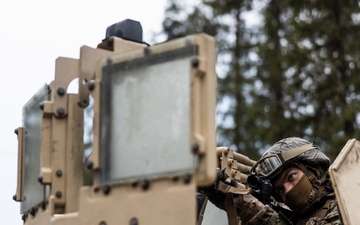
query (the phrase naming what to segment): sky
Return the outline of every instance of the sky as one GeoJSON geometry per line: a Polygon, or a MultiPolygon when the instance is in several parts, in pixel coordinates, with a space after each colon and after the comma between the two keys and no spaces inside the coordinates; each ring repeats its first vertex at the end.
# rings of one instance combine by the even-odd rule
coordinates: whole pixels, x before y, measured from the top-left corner
{"type": "Polygon", "coordinates": [[[17,173],[17,137],[14,132],[15,129],[22,126],[22,108],[41,86],[49,83],[54,79],[55,65],[56,58],[61,57],[79,58],[79,50],[81,46],[85,45],[95,48],[105,36],[106,27],[125,19],[132,19],[140,22],[143,29],[143,40],[150,44],[161,42],[161,38],[153,42],[153,33],[161,32],[161,25],[164,15],[166,0],[132,0],[128,1],[120,0],[104,0],[100,1],[88,0],[36,0],[32,1],[26,0],[5,0],[0,2],[0,69],[3,80],[0,90],[1,101],[0,122],[0,173],[2,180],[0,190],[0,206],[1,224],[18,225],[22,224],[19,202],[15,202],[12,198],[16,191],[17,173]]]}

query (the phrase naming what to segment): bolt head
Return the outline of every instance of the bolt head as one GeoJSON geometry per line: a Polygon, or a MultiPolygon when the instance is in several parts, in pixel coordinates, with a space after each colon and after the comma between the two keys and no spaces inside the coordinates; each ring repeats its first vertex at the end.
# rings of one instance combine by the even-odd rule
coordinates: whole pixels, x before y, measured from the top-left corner
{"type": "Polygon", "coordinates": [[[146,179],[143,179],[140,183],[141,188],[144,190],[148,190],[150,186],[150,182],[146,179]]]}
{"type": "Polygon", "coordinates": [[[111,189],[109,185],[105,185],[105,187],[104,185],[102,189],[104,194],[107,195],[110,193],[111,189]]]}
{"type": "Polygon", "coordinates": [[[197,68],[198,67],[200,63],[198,58],[195,58],[191,60],[191,63],[192,67],[197,68]]]}
{"type": "Polygon", "coordinates": [[[66,91],[63,87],[59,87],[57,90],[57,94],[60,96],[64,96],[66,92],[66,91]]]}
{"type": "Polygon", "coordinates": [[[56,175],[57,177],[61,177],[63,173],[62,174],[62,170],[58,169],[56,172],[56,175]]]}
{"type": "Polygon", "coordinates": [[[61,198],[62,196],[62,192],[61,191],[57,191],[55,194],[57,198],[61,198]]]}

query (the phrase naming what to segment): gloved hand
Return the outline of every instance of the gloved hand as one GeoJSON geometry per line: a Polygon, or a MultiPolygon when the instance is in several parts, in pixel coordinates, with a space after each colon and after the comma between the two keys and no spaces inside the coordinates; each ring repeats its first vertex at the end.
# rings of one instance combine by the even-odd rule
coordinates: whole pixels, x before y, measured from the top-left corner
{"type": "Polygon", "coordinates": [[[244,224],[262,224],[271,218],[274,212],[268,205],[265,205],[252,195],[250,194],[246,194],[246,187],[242,184],[233,179],[230,184],[228,183],[225,184],[226,188],[220,186],[224,184],[225,179],[220,179],[224,177],[220,170],[218,173],[218,180],[214,184],[214,185],[202,188],[201,189],[211,202],[219,208],[225,210],[235,207],[236,215],[242,220],[244,224]],[[228,190],[228,192],[224,192],[219,190],[228,190]],[[232,201],[229,201],[229,198],[232,198],[232,201]],[[238,194],[242,192],[243,194],[238,194]]]}
{"type": "Polygon", "coordinates": [[[235,207],[237,214],[243,222],[247,223],[248,222],[251,224],[256,224],[253,221],[263,216],[271,208],[268,206],[266,206],[262,203],[256,198],[250,194],[245,194],[247,195],[238,195],[234,197],[234,201],[235,207]]]}
{"type": "MultiPolygon", "coordinates": [[[[239,217],[244,224],[263,224],[264,220],[268,219],[266,213],[273,210],[269,207],[270,206],[265,205],[261,202],[255,197],[249,193],[246,194],[238,194],[234,193],[236,194],[232,194],[233,201],[235,208],[237,216],[239,217]],[[260,223],[258,222],[261,221],[260,223]]],[[[231,180],[231,186],[235,187],[240,193],[243,189],[245,193],[246,188],[243,184],[238,182],[235,180],[231,180]]]]}
{"type": "Polygon", "coordinates": [[[227,197],[226,193],[223,192],[218,190],[218,186],[220,181],[224,181],[228,178],[227,174],[222,171],[218,169],[217,172],[217,180],[212,185],[204,187],[199,188],[199,192],[200,192],[206,195],[209,201],[219,208],[224,210],[225,202],[226,197],[227,197]]]}

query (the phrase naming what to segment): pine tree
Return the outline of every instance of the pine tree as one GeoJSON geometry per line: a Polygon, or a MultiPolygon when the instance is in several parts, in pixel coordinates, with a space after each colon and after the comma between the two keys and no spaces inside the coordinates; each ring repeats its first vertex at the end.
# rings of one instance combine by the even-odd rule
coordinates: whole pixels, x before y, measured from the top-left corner
{"type": "Polygon", "coordinates": [[[204,1],[190,10],[173,0],[169,5],[163,25],[169,39],[180,37],[199,32],[205,32],[217,38],[219,62],[217,66],[218,80],[218,122],[219,145],[227,145],[253,158],[275,142],[287,136],[298,136],[316,142],[334,158],[348,139],[359,136],[360,110],[360,80],[359,75],[360,42],[358,38],[360,22],[360,9],[358,1],[323,0],[289,1],[208,0],[204,1]],[[247,16],[255,10],[261,15],[259,26],[246,27],[246,22],[254,18],[247,16]]]}

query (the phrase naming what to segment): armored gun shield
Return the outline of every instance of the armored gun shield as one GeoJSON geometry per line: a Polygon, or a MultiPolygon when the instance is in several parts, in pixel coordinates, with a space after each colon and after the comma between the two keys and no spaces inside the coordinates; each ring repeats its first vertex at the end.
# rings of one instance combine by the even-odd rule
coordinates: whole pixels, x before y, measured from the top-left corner
{"type": "MultiPolygon", "coordinates": [[[[18,184],[14,200],[21,202],[21,214],[25,225],[55,224],[60,225],[117,224],[140,224],[144,225],[165,224],[195,224],[197,220],[196,188],[212,184],[216,178],[216,114],[216,76],[215,72],[216,46],[214,38],[206,34],[197,34],[150,46],[138,40],[128,40],[107,33],[106,38],[95,48],[81,46],[79,59],[60,57],[56,59],[55,77],[51,84],[43,87],[24,107],[24,125],[15,130],[18,137],[18,184]],[[90,154],[85,154],[84,134],[86,130],[84,118],[85,108],[92,111],[90,154]],[[68,93],[68,86],[74,79],[78,79],[78,93],[68,93]],[[94,104],[89,104],[90,96],[94,104]]],[[[133,33],[134,23],[121,23],[121,34],[133,33]]],[[[140,35],[139,29],[134,33],[140,35]]]]}
{"type": "Polygon", "coordinates": [[[360,193],[360,162],[359,158],[360,154],[360,142],[355,139],[350,139],[343,148],[329,169],[330,177],[334,187],[336,196],[338,201],[339,208],[344,224],[348,225],[357,224],[360,219],[360,214],[357,212],[360,207],[360,203],[359,199],[360,193]]]}

